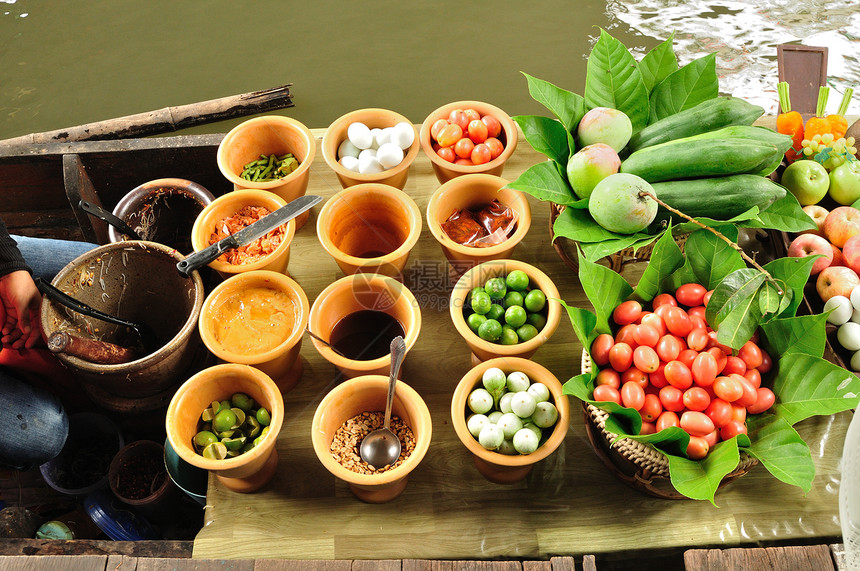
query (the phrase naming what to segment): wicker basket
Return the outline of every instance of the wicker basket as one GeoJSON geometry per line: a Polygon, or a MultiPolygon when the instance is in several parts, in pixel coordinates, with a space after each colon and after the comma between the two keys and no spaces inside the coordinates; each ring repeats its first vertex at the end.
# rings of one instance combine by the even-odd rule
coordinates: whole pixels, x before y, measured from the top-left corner
{"type": "MultiPolygon", "coordinates": [[[[564,262],[573,272],[578,272],[578,258],[576,248],[576,242],[564,237],[555,237],[553,230],[554,222],[566,207],[554,203],[550,203],[551,212],[549,222],[549,229],[552,246],[564,262]]],[[[627,248],[604,258],[600,261],[619,274],[624,266],[631,263],[649,261],[655,243],[652,243],[634,250],[634,248],[627,248]]],[[[684,244],[689,234],[680,234],[673,237],[683,252],[684,244]]]]}
{"type": "MultiPolygon", "coordinates": [[[[605,428],[608,413],[583,401],[584,413],[588,437],[594,451],[607,468],[626,484],[638,490],[663,499],[690,499],[675,490],[671,485],[668,460],[664,454],[652,446],[629,438],[623,438],[616,440],[618,436],[605,428]]],[[[758,461],[741,451],[739,465],[735,470],[725,476],[720,484],[719,489],[747,473],[758,461]]],[[[591,373],[592,365],[589,354],[583,349],[582,356],[582,373],[591,373]]]]}

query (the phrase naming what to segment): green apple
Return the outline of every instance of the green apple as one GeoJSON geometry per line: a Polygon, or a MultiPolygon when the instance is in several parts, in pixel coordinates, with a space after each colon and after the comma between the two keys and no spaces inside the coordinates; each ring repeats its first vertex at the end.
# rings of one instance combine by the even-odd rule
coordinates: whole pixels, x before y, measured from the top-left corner
{"type": "Polygon", "coordinates": [[[853,160],[847,161],[832,170],[829,175],[830,181],[829,193],[831,198],[841,205],[849,205],[860,199],[860,161],[853,160]]]}
{"type": "Polygon", "coordinates": [[[827,170],[819,163],[810,159],[798,160],[788,166],[785,170],[780,181],[798,200],[801,206],[816,204],[826,195],[830,185],[830,180],[827,170]]]}

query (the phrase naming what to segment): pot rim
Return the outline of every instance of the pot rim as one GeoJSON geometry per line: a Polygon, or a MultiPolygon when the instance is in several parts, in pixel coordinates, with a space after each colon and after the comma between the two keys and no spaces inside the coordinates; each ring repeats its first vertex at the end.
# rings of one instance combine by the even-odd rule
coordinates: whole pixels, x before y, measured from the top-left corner
{"type": "Polygon", "coordinates": [[[348,187],[338,192],[325,202],[317,218],[317,235],[324,249],[335,258],[354,266],[378,266],[392,262],[409,253],[418,241],[422,228],[422,219],[420,211],[414,200],[403,191],[395,187],[381,183],[365,183],[348,187]],[[363,196],[370,192],[374,192],[392,197],[404,206],[408,217],[409,227],[408,235],[400,246],[388,254],[372,258],[363,258],[350,255],[336,247],[326,229],[326,225],[330,220],[335,204],[340,200],[348,200],[356,195],[363,196]]]}

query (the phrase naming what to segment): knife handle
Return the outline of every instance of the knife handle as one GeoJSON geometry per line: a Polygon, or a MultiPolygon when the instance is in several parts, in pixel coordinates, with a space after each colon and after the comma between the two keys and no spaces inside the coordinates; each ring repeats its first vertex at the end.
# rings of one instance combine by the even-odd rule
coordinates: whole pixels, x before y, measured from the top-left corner
{"type": "Polygon", "coordinates": [[[238,247],[235,238],[231,240],[232,236],[228,236],[222,240],[188,256],[185,259],[178,262],[176,266],[180,274],[184,277],[189,277],[196,270],[208,264],[216,259],[227,250],[238,247]]]}

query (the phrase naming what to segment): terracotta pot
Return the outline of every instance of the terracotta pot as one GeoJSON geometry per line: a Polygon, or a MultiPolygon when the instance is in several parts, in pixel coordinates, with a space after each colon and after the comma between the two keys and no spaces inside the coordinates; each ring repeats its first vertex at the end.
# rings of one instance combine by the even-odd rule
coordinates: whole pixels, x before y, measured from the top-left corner
{"type": "MultiPolygon", "coordinates": [[[[235,190],[252,188],[273,192],[288,202],[305,194],[309,180],[310,168],[316,154],[316,142],[310,130],[303,124],[289,117],[273,115],[267,115],[250,119],[238,125],[228,132],[218,147],[217,156],[217,164],[222,173],[234,186],[235,190]],[[243,179],[239,176],[247,163],[260,158],[261,154],[269,155],[273,153],[279,155],[291,153],[300,163],[297,169],[288,176],[278,180],[265,182],[254,182],[243,179]]],[[[309,211],[296,218],[296,228],[301,228],[307,220],[309,211]]]]}
{"type": "Polygon", "coordinates": [[[164,462],[164,447],[156,441],[140,440],[128,444],[119,451],[111,462],[108,474],[108,479],[111,490],[118,499],[152,522],[161,523],[171,518],[174,513],[172,509],[178,497],[178,491],[168,474],[164,462]]]}
{"type": "Polygon", "coordinates": [[[531,471],[536,463],[546,458],[560,446],[568,429],[570,414],[568,398],[562,391],[562,384],[549,370],[531,360],[514,357],[505,357],[486,361],[472,368],[459,382],[454,392],[451,405],[451,411],[453,426],[459,439],[473,455],[476,467],[485,478],[495,483],[510,484],[524,479],[531,471]],[[482,386],[482,377],[485,371],[493,367],[498,367],[507,374],[516,371],[524,372],[532,382],[541,382],[547,386],[559,414],[557,422],[550,433],[534,452],[524,455],[507,455],[484,448],[468,430],[466,420],[470,412],[467,403],[468,396],[474,389],[482,386]]]}
{"type": "Polygon", "coordinates": [[[415,448],[402,464],[390,470],[376,474],[359,474],[344,467],[332,457],[330,447],[337,429],[346,421],[363,412],[384,411],[389,381],[387,375],[368,375],[349,379],[338,385],[325,396],[318,406],[312,421],[311,436],[314,450],[325,468],[335,476],[346,482],[354,495],[361,500],[370,503],[383,503],[396,498],[405,488],[409,475],[422,460],[430,444],[432,429],[431,416],[425,403],[417,392],[403,381],[398,381],[392,407],[392,415],[402,419],[412,430],[415,440],[415,448]]]}
{"type": "MultiPolygon", "coordinates": [[[[192,245],[195,252],[202,250],[210,245],[209,239],[219,221],[234,215],[246,206],[263,206],[271,212],[287,204],[284,199],[268,191],[253,189],[243,189],[229,193],[218,198],[205,208],[196,219],[191,233],[192,245]]],[[[215,270],[224,278],[241,273],[256,270],[269,270],[287,274],[291,243],[296,230],[296,222],[294,218],[285,225],[285,235],[281,243],[267,256],[251,263],[235,265],[216,259],[208,265],[215,270]]]]}
{"type": "Polygon", "coordinates": [[[302,370],[300,351],[303,334],[308,321],[309,309],[308,298],[298,283],[281,273],[265,270],[256,270],[235,275],[215,287],[207,297],[200,314],[199,331],[204,344],[217,358],[225,362],[252,365],[273,379],[282,393],[287,392],[295,386],[301,378],[302,370]],[[282,339],[276,346],[273,339],[261,350],[262,334],[251,329],[243,329],[251,336],[255,337],[254,341],[243,339],[236,340],[233,336],[244,334],[237,328],[242,328],[251,320],[265,320],[266,327],[272,327],[272,317],[264,314],[249,315],[232,323],[228,320],[236,318],[239,309],[237,305],[243,298],[252,312],[259,304],[259,298],[254,301],[242,297],[254,288],[270,289],[285,294],[289,299],[294,316],[292,323],[284,323],[288,330],[281,331],[282,339]],[[227,334],[231,334],[231,342],[225,342],[227,334]],[[249,347],[245,348],[240,342],[246,342],[249,347]]]}
{"type": "Polygon", "coordinates": [[[421,126],[419,137],[421,147],[430,160],[435,174],[439,182],[443,183],[456,177],[467,174],[485,173],[500,176],[503,171],[505,163],[512,154],[516,148],[518,137],[517,127],[509,115],[499,108],[487,103],[476,101],[456,101],[443,106],[430,113],[421,126]],[[447,119],[451,111],[458,109],[470,109],[476,110],[481,116],[488,115],[494,116],[501,124],[502,130],[498,138],[504,146],[503,152],[493,160],[480,165],[458,165],[444,160],[433,150],[430,129],[433,123],[439,119],[447,119]]]}
{"type": "Polygon", "coordinates": [[[272,379],[258,369],[247,365],[233,364],[220,364],[203,370],[190,378],[179,388],[171,401],[166,414],[166,432],[170,445],[182,460],[192,465],[212,472],[227,489],[238,492],[252,492],[262,487],[271,480],[277,469],[278,457],[275,445],[284,419],[284,404],[280,391],[272,379]],[[272,414],[268,434],[252,449],[236,457],[219,460],[205,458],[194,450],[192,440],[198,430],[198,422],[203,412],[213,401],[229,399],[236,392],[246,393],[272,414]]]}
{"type": "Polygon", "coordinates": [[[543,272],[535,267],[520,261],[503,259],[485,262],[474,267],[463,274],[453,289],[449,306],[451,318],[457,331],[464,339],[472,352],[472,364],[476,365],[483,361],[500,357],[515,357],[528,358],[553,335],[559,324],[562,311],[559,301],[560,294],[551,279],[543,272]],[[529,276],[531,288],[537,288],[543,291],[547,299],[547,323],[533,339],[513,345],[502,345],[481,339],[466,323],[463,310],[469,292],[475,287],[482,287],[491,277],[503,277],[515,270],[522,270],[529,276]]]}
{"type": "MultiPolygon", "coordinates": [[[[154,242],[131,241],[102,245],[80,256],[65,266],[52,281],[53,285],[82,302],[104,312],[130,321],[144,323],[153,329],[162,346],[154,352],[127,363],[110,365],[94,363],[61,353],[56,356],[83,381],[99,387],[112,394],[128,398],[153,396],[178,384],[194,358],[200,342],[197,332],[197,323],[204,296],[204,286],[198,271],[193,272],[191,278],[181,277],[175,265],[185,257],[172,248],[154,242]]],[[[41,309],[41,326],[46,335],[62,330],[128,346],[129,338],[125,328],[96,320],[67,309],[45,297],[41,309]]]]}
{"type": "Polygon", "coordinates": [[[343,272],[349,275],[359,272],[384,274],[401,279],[402,271],[421,232],[421,215],[417,204],[401,190],[388,185],[366,183],[346,188],[327,201],[321,210],[317,222],[317,234],[324,248],[335,260],[343,272]]]}
{"type": "Polygon", "coordinates": [[[455,274],[458,275],[477,264],[485,261],[510,257],[513,250],[522,240],[528,232],[531,222],[531,210],[527,199],[521,192],[505,187],[509,181],[493,175],[483,174],[468,174],[453,179],[441,185],[431,196],[427,208],[427,223],[432,235],[439,243],[455,274]],[[501,204],[509,207],[517,213],[517,225],[513,235],[503,242],[494,246],[484,247],[464,246],[449,238],[440,226],[457,210],[479,208],[488,204],[497,198],[501,204]]]}
{"type": "Polygon", "coordinates": [[[376,108],[368,108],[350,112],[338,118],[328,128],[323,137],[321,150],[324,159],[327,164],[335,173],[344,188],[354,185],[365,183],[380,183],[403,189],[407,180],[410,166],[416,158],[420,148],[417,132],[412,145],[405,151],[403,160],[396,166],[379,173],[369,174],[363,174],[346,169],[338,161],[337,151],[341,143],[347,139],[347,128],[354,122],[360,122],[372,129],[392,127],[401,122],[412,124],[407,118],[393,111],[376,108]]]}
{"type": "MultiPolygon", "coordinates": [[[[343,318],[355,312],[363,310],[374,310],[383,311],[397,319],[404,328],[407,351],[411,349],[417,339],[421,326],[421,315],[419,305],[411,292],[401,283],[391,277],[375,274],[356,274],[339,279],[324,289],[315,300],[311,308],[308,325],[310,331],[328,342],[334,326],[343,318]]],[[[358,360],[348,359],[335,353],[331,348],[312,338],[313,345],[326,360],[335,365],[342,375],[347,378],[372,374],[387,375],[390,368],[390,354],[371,360],[358,360]]]]}
{"type": "MultiPolygon", "coordinates": [[[[147,182],[136,187],[126,194],[113,209],[113,214],[123,220],[139,233],[142,239],[157,242],[176,249],[185,254],[192,252],[191,235],[194,222],[201,211],[216,198],[200,184],[185,179],[173,178],[163,178],[147,182]]],[[[121,242],[124,237],[115,227],[108,225],[108,235],[111,242],[121,242]]]]}

